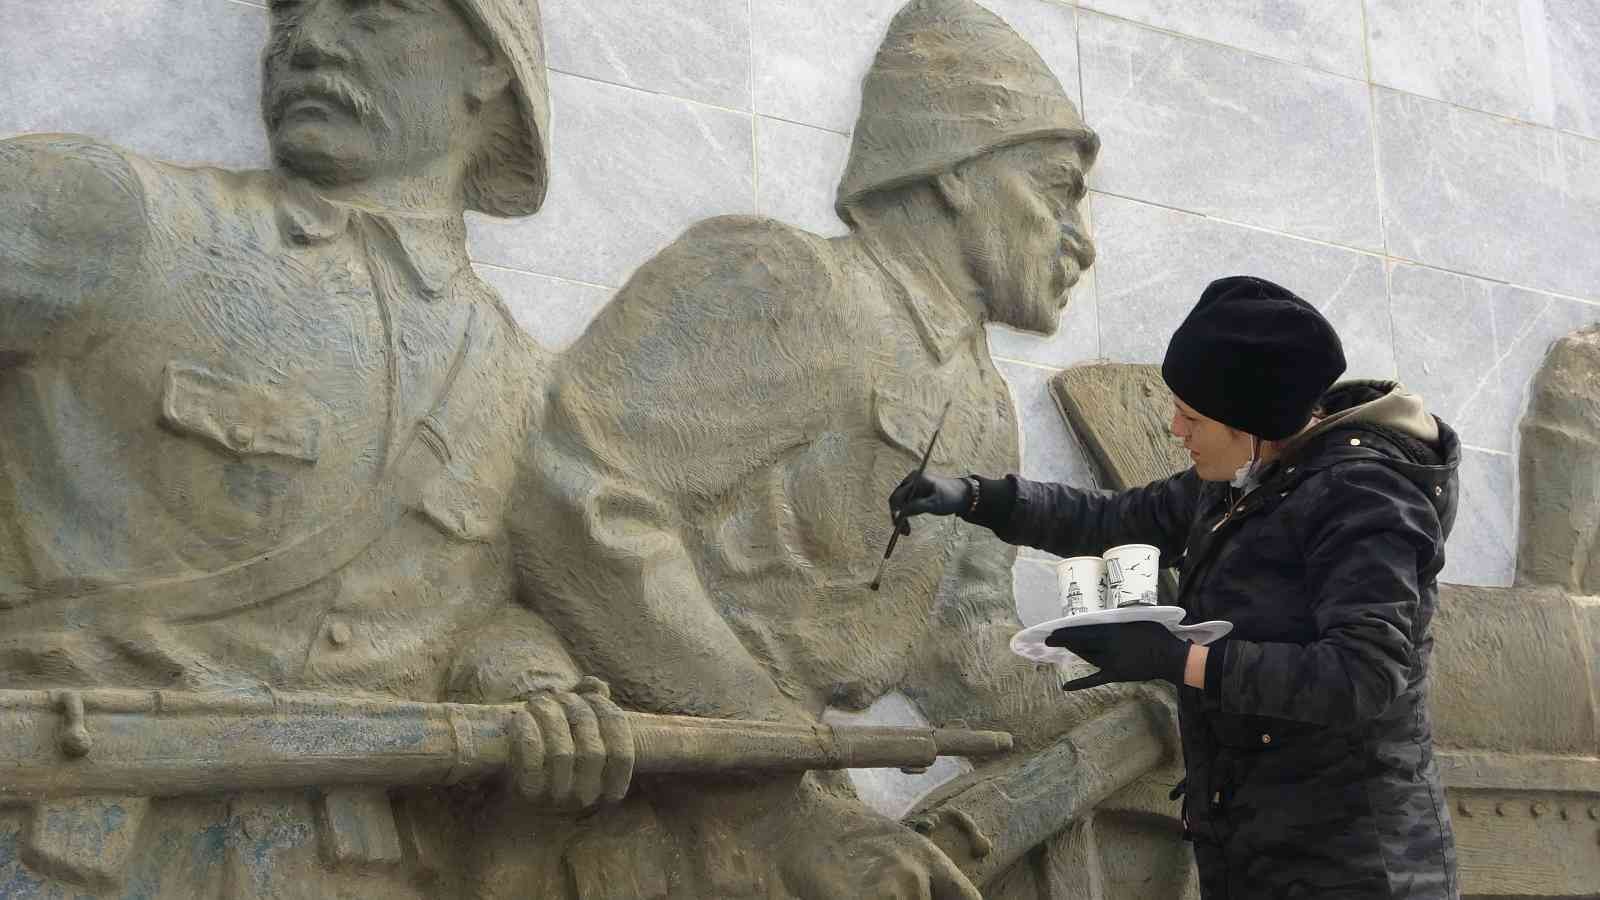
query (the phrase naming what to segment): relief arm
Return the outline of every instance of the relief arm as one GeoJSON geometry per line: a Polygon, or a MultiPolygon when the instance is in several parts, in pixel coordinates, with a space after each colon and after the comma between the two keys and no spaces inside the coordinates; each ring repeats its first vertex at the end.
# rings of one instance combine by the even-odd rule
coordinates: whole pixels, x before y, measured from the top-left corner
{"type": "Polygon", "coordinates": [[[129,163],[118,152],[82,139],[59,136],[30,136],[0,142],[0,369],[55,350],[66,327],[76,317],[126,291],[138,271],[147,232],[142,189],[129,163]]]}
{"type": "Polygon", "coordinates": [[[765,668],[749,653],[717,609],[684,542],[671,504],[641,484],[612,475],[575,453],[547,445],[525,481],[512,530],[524,600],[546,616],[569,645],[582,671],[607,681],[625,707],[663,713],[770,720],[795,718],[799,707],[782,694],[765,668]]]}

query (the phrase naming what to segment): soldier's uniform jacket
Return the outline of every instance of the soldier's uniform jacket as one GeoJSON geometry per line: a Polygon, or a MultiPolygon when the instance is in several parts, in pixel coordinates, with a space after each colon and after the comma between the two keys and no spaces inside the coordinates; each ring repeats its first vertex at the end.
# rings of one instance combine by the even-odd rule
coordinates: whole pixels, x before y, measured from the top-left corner
{"type": "Polygon", "coordinates": [[[531,422],[528,377],[536,367],[535,350],[468,266],[459,216],[408,220],[332,206],[273,173],[186,169],[140,159],[82,139],[33,137],[0,144],[9,167],[29,167],[40,184],[31,208],[8,210],[5,227],[51,238],[10,235],[0,316],[9,359],[0,376],[0,646],[0,668],[11,681],[200,689],[239,681],[302,689],[354,689],[419,700],[440,700],[449,648],[511,596],[512,568],[501,514],[531,422]]]}
{"type": "MultiPolygon", "coordinates": [[[[0,687],[105,687],[195,690],[257,686],[444,700],[453,653],[511,605],[516,575],[504,513],[534,421],[538,352],[468,265],[460,215],[409,219],[332,205],[274,173],[187,169],[141,159],[79,137],[33,136],[0,144],[0,413],[0,687]]],[[[359,871],[323,871],[309,794],[157,801],[142,840],[194,842],[193,853],[124,851],[126,888],[199,896],[334,896],[374,882],[359,871]]],[[[381,790],[354,823],[364,835],[394,834],[381,790]]],[[[401,871],[386,893],[401,898],[413,887],[401,871]]]]}
{"type": "Polygon", "coordinates": [[[545,516],[543,553],[528,564],[549,618],[589,655],[585,662],[637,706],[681,712],[762,717],[780,714],[791,700],[818,713],[822,705],[860,706],[897,687],[906,675],[936,592],[945,611],[995,605],[1009,612],[1013,549],[984,532],[926,523],[900,542],[879,594],[867,590],[891,531],[883,500],[926,448],[945,401],[954,401],[930,466],[1018,465],[1017,431],[1008,390],[989,356],[983,328],[946,296],[906,289],[909,277],[854,236],[829,240],[768,220],[730,216],[698,224],[643,267],[558,363],[538,465],[545,495],[521,505],[545,516]],[[762,665],[737,658],[741,643],[762,665]]]}
{"type": "Polygon", "coordinates": [[[1202,483],[1193,470],[1116,495],[1017,479],[1017,499],[1000,536],[1065,556],[1094,553],[1125,542],[1159,545],[1166,565],[1181,566],[1181,600],[1189,621],[1228,620],[1235,630],[1209,653],[1205,691],[1179,688],[1187,778],[1184,811],[1207,898],[1454,898],[1458,891],[1450,824],[1432,751],[1427,691],[1438,576],[1456,509],[1459,444],[1451,428],[1422,413],[1420,401],[1389,383],[1350,382],[1334,387],[1322,404],[1331,415],[1269,468],[1259,486],[1242,497],[1226,483],[1202,483]]]}

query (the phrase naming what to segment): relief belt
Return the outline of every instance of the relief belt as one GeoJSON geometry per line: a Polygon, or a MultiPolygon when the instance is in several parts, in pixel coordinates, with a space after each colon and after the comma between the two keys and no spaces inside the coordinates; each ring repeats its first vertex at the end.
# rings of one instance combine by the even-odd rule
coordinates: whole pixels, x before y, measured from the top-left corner
{"type": "MultiPolygon", "coordinates": [[[[356,699],[301,693],[218,694],[110,690],[0,691],[0,798],[112,794],[152,797],[342,785],[445,785],[491,777],[518,763],[514,721],[527,713],[524,705],[473,705],[356,699]]],[[[876,767],[921,768],[946,754],[982,758],[1010,751],[1012,736],[1004,732],[742,721],[625,712],[634,742],[636,774],[710,775],[731,772],[789,772],[876,767]]]]}

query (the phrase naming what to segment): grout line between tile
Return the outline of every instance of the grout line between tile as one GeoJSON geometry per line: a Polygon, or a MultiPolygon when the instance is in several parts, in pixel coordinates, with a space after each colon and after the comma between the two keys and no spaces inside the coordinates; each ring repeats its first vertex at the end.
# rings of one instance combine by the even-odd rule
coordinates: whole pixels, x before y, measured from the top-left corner
{"type": "Polygon", "coordinates": [[[224,0],[227,2],[263,11],[268,9],[265,3],[255,2],[251,0],[224,0]]]}
{"type": "Polygon", "coordinates": [[[1508,451],[1497,450],[1469,444],[1463,442],[1461,445],[1463,449],[1491,455],[1496,456],[1509,457],[1513,455],[1508,451]]]}
{"type": "Polygon", "coordinates": [[[619,286],[592,282],[541,272],[474,259],[470,262],[475,266],[533,276],[580,286],[610,291],[620,290],[619,286]]]}
{"type": "Polygon", "coordinates": [[[1412,92],[1372,81],[1369,63],[1366,78],[1344,74],[1301,61],[1274,56],[1258,51],[1116,15],[1081,5],[1079,11],[1172,37],[1229,50],[1260,59],[1292,66],[1347,81],[1371,85],[1395,93],[1507,121],[1525,126],[1567,135],[1591,142],[1600,143],[1600,134],[1588,134],[1534,121],[1503,113],[1473,107],[1437,97],[1412,92]]]}
{"type": "Polygon", "coordinates": [[[1600,297],[1590,298],[1511,281],[1486,274],[1455,269],[1387,252],[1352,246],[1196,211],[1177,206],[1095,188],[1090,193],[1151,207],[1167,210],[1219,223],[1302,242],[1404,264],[1433,271],[1464,277],[1594,306],[1600,306],[1600,297]]]}

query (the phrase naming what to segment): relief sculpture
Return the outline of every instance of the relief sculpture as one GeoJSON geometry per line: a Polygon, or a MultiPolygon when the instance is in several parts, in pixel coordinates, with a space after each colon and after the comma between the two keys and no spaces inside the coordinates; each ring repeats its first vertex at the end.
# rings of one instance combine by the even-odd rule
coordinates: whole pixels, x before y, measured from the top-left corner
{"type": "Polygon", "coordinates": [[[1010,551],[937,529],[910,538],[880,596],[862,592],[888,528],[877,498],[931,429],[930,410],[957,401],[943,458],[1016,463],[1014,410],[982,340],[986,319],[1047,331],[1092,251],[1075,212],[1098,143],[1035,53],[1001,21],[966,0],[915,0],[896,20],[873,73],[840,206],[855,231],[833,243],[760,219],[711,220],[646,265],[576,350],[553,363],[523,334],[467,261],[463,210],[523,217],[541,208],[551,159],[539,13],[533,0],[288,1],[271,4],[262,105],[274,166],[246,172],[172,166],[81,135],[27,135],[0,143],[0,713],[8,742],[0,791],[0,894],[19,897],[705,897],[978,896],[976,885],[1060,829],[1086,801],[1165,754],[1163,704],[1152,697],[1101,727],[1143,748],[1099,767],[1077,801],[1042,805],[1021,835],[995,834],[978,810],[930,811],[915,830],[867,810],[832,770],[855,766],[927,767],[938,755],[993,756],[1012,743],[1079,753],[1067,730],[1101,710],[1062,703],[1051,678],[1008,657],[1010,551]],[[945,729],[834,729],[817,722],[825,706],[859,708],[898,688],[945,729]]]}

